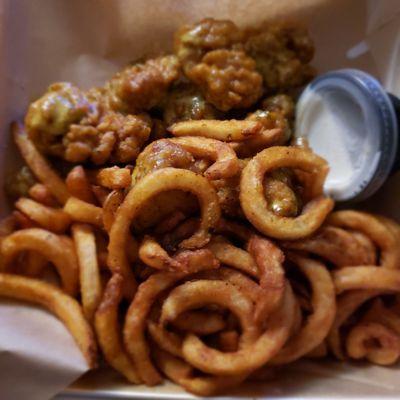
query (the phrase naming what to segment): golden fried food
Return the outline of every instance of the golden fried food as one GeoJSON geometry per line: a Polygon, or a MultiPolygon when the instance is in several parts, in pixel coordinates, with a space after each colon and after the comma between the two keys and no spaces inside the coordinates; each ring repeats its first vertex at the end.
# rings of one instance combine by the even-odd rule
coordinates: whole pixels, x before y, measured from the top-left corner
{"type": "Polygon", "coordinates": [[[24,197],[20,197],[15,203],[15,207],[23,213],[30,219],[36,223],[42,228],[43,228],[56,233],[64,233],[67,229],[71,223],[71,219],[68,214],[61,209],[53,208],[42,204],[30,199],[24,197]]]}
{"type": "Polygon", "coordinates": [[[98,166],[110,161],[116,163],[129,163],[135,160],[150,135],[151,129],[151,119],[145,114],[132,115],[130,114],[126,115],[108,110],[99,120],[96,125],[73,124],[68,131],[63,137],[62,143],[64,150],[63,157],[68,161],[74,163],[80,163],[89,160],[98,166]]]}
{"type": "Polygon", "coordinates": [[[83,201],[94,204],[95,202],[95,197],[91,186],[88,178],[86,172],[82,166],[78,165],[71,169],[66,178],[66,184],[69,192],[72,197],[75,197],[83,201]]]}
{"type": "Polygon", "coordinates": [[[192,120],[175,123],[167,129],[175,136],[201,136],[228,142],[233,141],[244,141],[258,135],[261,131],[262,125],[255,121],[239,120],[226,120],[222,121],[216,120],[192,120]]]}
{"type": "Polygon", "coordinates": [[[149,60],[142,64],[136,64],[118,73],[110,80],[105,89],[111,108],[117,111],[131,113],[139,111],[147,110],[157,105],[164,97],[169,87],[179,76],[179,63],[175,56],[170,55],[149,60]]]}
{"type": "Polygon", "coordinates": [[[115,167],[104,168],[97,171],[95,175],[95,179],[97,184],[106,188],[113,190],[123,189],[129,187],[131,184],[131,173],[130,169],[126,168],[121,168],[114,166],[115,167]]]}
{"type": "Polygon", "coordinates": [[[183,87],[177,86],[176,88],[170,91],[163,107],[163,119],[168,127],[178,121],[194,120],[214,119],[220,115],[220,113],[214,106],[207,102],[198,90],[193,87],[183,87]]]}
{"type": "Polygon", "coordinates": [[[0,222],[0,295],[44,305],[67,325],[90,366],[95,367],[96,343],[89,324],[93,325],[105,362],[133,384],[157,385],[166,377],[195,395],[212,396],[230,389],[246,380],[270,380],[284,365],[303,359],[321,359],[332,353],[337,359],[365,359],[377,365],[390,365],[400,360],[400,225],[389,218],[353,210],[333,211],[334,202],[324,195],[323,186],[329,169],[326,161],[315,154],[305,141],[290,139],[295,128],[295,108],[299,90],[315,73],[310,64],[315,49],[305,28],[271,23],[262,28],[238,28],[233,22],[208,18],[179,30],[175,36],[174,53],[132,63],[101,86],[84,91],[68,83],[54,84],[28,108],[24,126],[13,122],[12,133],[26,165],[8,179],[7,186],[13,205],[10,215],[0,222]],[[54,265],[62,289],[76,300],[44,281],[54,265]]]}
{"type": "Polygon", "coordinates": [[[30,197],[34,200],[44,205],[52,207],[56,207],[58,204],[57,200],[54,197],[46,185],[39,183],[35,183],[34,185],[30,187],[28,192],[29,196],[30,197]]]}
{"type": "Polygon", "coordinates": [[[376,250],[372,243],[367,236],[363,235],[336,227],[328,225],[318,230],[314,236],[301,240],[293,241],[289,241],[281,243],[285,248],[296,250],[305,251],[323,258],[327,260],[338,267],[364,265],[374,265],[376,262],[376,250]]]}
{"type": "Polygon", "coordinates": [[[127,259],[125,247],[127,239],[126,238],[132,221],[136,218],[141,206],[158,194],[170,190],[182,190],[190,192],[198,196],[202,214],[201,222],[198,231],[179,245],[183,248],[197,248],[201,247],[209,241],[210,236],[209,231],[217,222],[220,216],[220,211],[216,194],[206,179],[190,171],[173,168],[163,168],[148,175],[139,181],[130,191],[117,211],[115,217],[110,233],[109,256],[108,264],[112,270],[119,269],[126,279],[128,287],[135,287],[134,278],[127,259]]]}
{"type": "Polygon", "coordinates": [[[64,204],[70,196],[67,187],[63,181],[51,167],[37,149],[34,144],[29,138],[23,127],[19,124],[13,123],[11,127],[15,142],[18,147],[21,154],[30,170],[31,170],[38,180],[44,184],[48,185],[49,189],[61,204],[64,204]]]}
{"type": "Polygon", "coordinates": [[[79,267],[79,276],[81,295],[82,306],[84,314],[88,321],[92,321],[97,308],[101,300],[102,294],[102,289],[100,277],[100,273],[97,256],[95,236],[93,230],[89,225],[79,224],[74,224],[71,229],[77,255],[79,267]]]}
{"type": "Polygon", "coordinates": [[[323,159],[308,151],[299,148],[277,147],[272,147],[261,152],[250,161],[244,169],[242,173],[240,187],[240,203],[247,218],[256,228],[266,235],[280,239],[296,239],[308,236],[320,227],[333,207],[334,203],[330,198],[321,196],[323,183],[328,170],[327,164],[323,159]],[[315,196],[303,209],[302,213],[298,216],[293,218],[281,217],[269,210],[267,201],[264,195],[262,182],[266,173],[281,167],[302,169],[313,174],[314,180],[310,188],[315,196]]]}
{"type": "Polygon", "coordinates": [[[269,240],[256,235],[252,235],[249,240],[247,247],[249,252],[253,257],[258,268],[259,284],[262,290],[261,294],[258,298],[254,312],[254,318],[257,323],[262,324],[270,314],[279,308],[283,299],[286,282],[283,266],[284,258],[282,251],[269,240]]]}
{"type": "Polygon", "coordinates": [[[96,206],[90,203],[81,200],[75,197],[70,197],[65,204],[63,209],[66,214],[70,216],[73,221],[91,224],[101,228],[103,225],[103,212],[102,208],[96,206]]]}
{"type": "Polygon", "coordinates": [[[224,48],[229,48],[233,45],[241,41],[243,34],[233,22],[228,20],[216,20],[211,18],[207,18],[194,25],[184,26],[176,32],[175,36],[174,47],[175,53],[182,64],[186,73],[199,61],[206,52],[217,49],[224,48]]]}
{"type": "Polygon", "coordinates": [[[309,64],[314,54],[314,47],[306,29],[298,27],[286,27],[278,25],[274,25],[260,32],[250,35],[245,44],[245,49],[251,57],[255,59],[258,70],[263,78],[265,87],[269,92],[282,91],[305,84],[315,76],[315,70],[309,64]]]}
{"type": "Polygon", "coordinates": [[[380,249],[380,265],[386,268],[400,268],[400,248],[398,245],[398,239],[390,227],[372,215],[367,213],[351,210],[344,210],[332,213],[328,218],[327,222],[332,225],[361,232],[368,236],[380,249]]]}
{"type": "Polygon", "coordinates": [[[389,328],[380,324],[371,322],[363,322],[365,323],[360,323],[353,327],[346,338],[346,348],[350,357],[356,359],[366,358],[373,363],[380,365],[387,365],[394,364],[400,356],[400,336],[395,332],[389,328]]]}
{"type": "Polygon", "coordinates": [[[118,274],[114,274],[108,282],[103,294],[102,300],[95,314],[95,328],[98,341],[105,358],[111,366],[121,373],[131,382],[137,384],[141,383],[138,375],[137,370],[125,351],[120,333],[118,317],[118,308],[122,298],[123,277],[118,274]]]}
{"type": "Polygon", "coordinates": [[[51,85],[43,96],[31,104],[25,118],[25,125],[30,138],[34,141],[36,146],[45,153],[57,156],[61,156],[64,150],[62,143],[63,136],[69,129],[71,124],[79,123],[85,116],[94,111],[91,104],[83,92],[71,84],[62,82],[51,85]]]}
{"type": "Polygon", "coordinates": [[[295,335],[290,338],[283,348],[272,361],[273,364],[285,364],[294,361],[319,346],[328,334],[331,327],[334,321],[336,310],[336,303],[334,287],[331,276],[325,266],[318,262],[298,256],[292,257],[292,259],[301,271],[311,283],[313,313],[308,317],[306,322],[295,335]]]}
{"type": "Polygon", "coordinates": [[[12,264],[16,256],[26,250],[38,252],[54,265],[61,279],[63,288],[65,292],[72,296],[77,295],[79,284],[79,269],[74,246],[71,239],[66,236],[60,236],[46,230],[37,228],[32,228],[28,229],[24,229],[14,232],[2,240],[0,249],[2,260],[1,271],[4,272],[12,271],[12,264]]]}
{"type": "Polygon", "coordinates": [[[74,299],[53,286],[35,279],[0,273],[0,296],[12,299],[30,302],[44,307],[57,316],[66,326],[71,333],[85,358],[87,363],[90,368],[95,368],[97,365],[97,349],[96,342],[93,331],[84,316],[80,304],[74,299]]]}
{"type": "Polygon", "coordinates": [[[218,109],[222,111],[226,111],[237,108],[247,108],[254,104],[262,95],[262,76],[256,71],[254,60],[241,51],[220,49],[208,52],[199,63],[192,67],[187,73],[189,79],[199,86],[205,98],[218,109]]]}

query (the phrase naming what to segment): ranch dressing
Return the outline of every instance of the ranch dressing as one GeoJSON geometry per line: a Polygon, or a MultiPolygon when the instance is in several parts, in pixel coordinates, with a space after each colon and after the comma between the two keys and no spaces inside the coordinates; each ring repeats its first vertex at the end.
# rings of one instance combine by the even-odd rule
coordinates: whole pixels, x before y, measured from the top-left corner
{"type": "MultiPolygon", "coordinates": [[[[330,168],[324,187],[325,193],[338,201],[360,200],[369,196],[378,189],[390,172],[397,146],[397,122],[393,107],[387,95],[381,89],[379,100],[385,100],[384,104],[375,101],[377,97],[376,91],[371,97],[357,79],[360,73],[364,79],[364,73],[353,70],[343,70],[323,75],[311,83],[304,91],[300,97],[296,110],[295,137],[305,137],[313,151],[327,160],[330,168]]],[[[378,84],[373,78],[365,74],[374,84],[378,84]]]]}

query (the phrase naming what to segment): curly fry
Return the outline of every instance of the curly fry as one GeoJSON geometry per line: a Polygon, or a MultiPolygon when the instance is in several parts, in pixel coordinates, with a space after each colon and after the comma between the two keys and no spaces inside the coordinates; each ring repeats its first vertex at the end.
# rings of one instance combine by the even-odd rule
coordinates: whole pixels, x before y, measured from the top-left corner
{"type": "Polygon", "coordinates": [[[175,136],[197,136],[209,138],[227,142],[236,141],[243,141],[253,137],[261,133],[263,126],[260,122],[247,120],[189,120],[175,123],[168,128],[168,131],[172,133],[175,136]]]}
{"type": "Polygon", "coordinates": [[[70,216],[73,221],[79,222],[86,223],[102,228],[103,226],[103,220],[102,209],[90,203],[81,200],[75,197],[70,197],[67,201],[64,206],[64,212],[70,216]]]}
{"type": "Polygon", "coordinates": [[[122,275],[114,274],[107,284],[100,304],[95,314],[95,328],[100,347],[108,363],[114,368],[125,376],[131,383],[139,384],[140,380],[136,368],[128,356],[124,348],[120,335],[120,331],[118,319],[118,307],[121,301],[122,297],[123,279],[122,275]]]}
{"type": "Polygon", "coordinates": [[[337,271],[333,271],[332,276],[336,291],[339,294],[347,290],[358,289],[367,289],[388,291],[392,291],[396,292],[400,291],[400,270],[395,270],[374,266],[354,266],[352,267],[345,267],[337,271]]]}
{"type": "Polygon", "coordinates": [[[277,309],[281,304],[285,289],[286,280],[284,270],[282,265],[284,261],[284,255],[280,249],[270,241],[257,235],[252,235],[248,243],[248,251],[253,257],[259,270],[259,275],[260,285],[262,289],[262,293],[257,302],[254,316],[257,323],[263,323],[269,315],[277,309]]]}
{"type": "Polygon", "coordinates": [[[207,179],[214,180],[232,177],[238,173],[240,169],[239,161],[235,153],[228,144],[225,143],[218,140],[201,137],[181,137],[179,138],[173,138],[168,140],[181,146],[186,150],[193,154],[194,156],[204,158],[209,158],[215,161],[205,172],[204,175],[207,179]]]}
{"type": "Polygon", "coordinates": [[[154,302],[163,291],[173,286],[176,282],[184,277],[184,274],[162,272],[150,276],[145,282],[140,285],[130,306],[127,312],[123,332],[125,346],[128,353],[135,363],[138,373],[143,382],[148,385],[154,385],[159,383],[163,380],[155,368],[150,357],[150,350],[145,337],[146,320],[151,307],[154,302]]]}
{"type": "Polygon", "coordinates": [[[209,396],[217,394],[225,389],[235,387],[245,380],[247,374],[226,377],[218,376],[193,377],[193,368],[188,364],[182,360],[171,355],[164,351],[157,349],[155,352],[158,366],[166,376],[174,382],[180,385],[188,391],[199,396],[209,396]]]}
{"type": "Polygon", "coordinates": [[[314,236],[304,239],[296,241],[288,241],[281,243],[285,248],[304,251],[317,255],[329,261],[338,267],[360,265],[373,265],[376,261],[376,252],[374,247],[369,242],[368,238],[356,232],[350,232],[340,228],[328,225],[321,228],[314,236]]]}
{"type": "Polygon", "coordinates": [[[289,286],[287,286],[282,306],[277,312],[271,315],[267,330],[256,339],[249,343],[242,343],[243,339],[243,334],[240,342],[238,351],[230,353],[225,353],[207,346],[196,336],[190,333],[184,340],[183,345],[183,353],[186,360],[191,364],[198,368],[202,371],[218,375],[234,375],[251,372],[265,364],[277,354],[287,340],[289,336],[294,319],[295,305],[294,297],[289,286]]]}
{"type": "Polygon", "coordinates": [[[135,287],[134,279],[126,253],[126,243],[131,223],[139,213],[141,205],[156,195],[165,191],[174,189],[185,190],[193,193],[198,196],[202,213],[201,223],[197,232],[188,239],[184,240],[179,246],[183,248],[196,248],[201,247],[209,241],[210,236],[209,231],[218,221],[220,217],[220,211],[217,196],[211,186],[205,178],[190,171],[172,168],[165,168],[154,172],[146,176],[135,185],[130,191],[117,211],[115,217],[110,233],[109,253],[108,264],[111,269],[120,269],[130,287],[135,287]]]}
{"type": "Polygon", "coordinates": [[[52,285],[46,283],[35,279],[0,273],[0,296],[29,302],[43,306],[59,318],[66,326],[74,338],[91,369],[97,367],[97,350],[96,341],[92,329],[84,317],[82,309],[77,301],[52,285]]]}
{"type": "Polygon", "coordinates": [[[324,265],[316,261],[302,257],[292,255],[291,258],[306,277],[310,281],[312,289],[312,299],[313,313],[308,317],[304,326],[288,342],[272,361],[271,364],[285,364],[298,359],[320,345],[328,334],[334,321],[336,310],[336,301],[333,283],[328,270],[324,265]]]}
{"type": "Polygon", "coordinates": [[[22,156],[32,172],[37,178],[40,181],[47,186],[57,200],[62,204],[64,204],[70,196],[67,187],[63,181],[49,165],[45,159],[36,148],[33,142],[29,138],[23,126],[17,123],[12,123],[11,128],[15,142],[19,149],[22,156]]]}
{"type": "Polygon", "coordinates": [[[52,207],[56,207],[60,204],[58,202],[46,185],[40,183],[36,183],[29,189],[28,193],[31,198],[36,201],[46,206],[52,207]]]}
{"type": "Polygon", "coordinates": [[[400,357],[400,337],[391,329],[378,323],[368,322],[362,322],[354,326],[349,333],[346,339],[346,348],[350,357],[356,359],[367,358],[369,361],[379,365],[390,365],[395,363],[400,357]],[[369,344],[370,343],[374,343],[374,341],[378,341],[379,345],[369,344]]]}
{"type": "Polygon", "coordinates": [[[379,291],[365,290],[354,290],[346,293],[339,297],[337,303],[337,312],[327,339],[328,346],[335,357],[341,360],[345,360],[345,356],[341,346],[340,329],[347,319],[364,303],[379,294],[379,291]]]}
{"type": "Polygon", "coordinates": [[[360,231],[372,240],[378,246],[381,251],[380,261],[380,265],[386,268],[400,268],[400,247],[398,244],[398,239],[391,229],[391,228],[374,216],[368,213],[351,210],[345,210],[332,213],[327,220],[329,224],[340,227],[360,231]]]}
{"type": "Polygon", "coordinates": [[[120,168],[116,166],[112,167],[106,168],[101,169],[95,173],[95,180],[97,184],[103,187],[113,190],[117,190],[126,188],[131,185],[131,171],[127,168],[120,168]]]}
{"type": "Polygon", "coordinates": [[[228,240],[221,236],[214,236],[206,247],[211,250],[215,257],[222,263],[237,269],[250,275],[250,276],[257,277],[259,276],[258,268],[253,258],[249,253],[242,249],[231,244],[228,240]]]}
{"type": "Polygon", "coordinates": [[[1,244],[1,253],[3,257],[2,261],[3,265],[1,269],[4,273],[11,264],[15,257],[20,253],[27,250],[38,252],[53,264],[56,268],[61,278],[63,288],[65,292],[73,296],[77,295],[79,284],[79,269],[74,246],[70,237],[59,236],[49,231],[38,228],[30,228],[14,232],[3,240],[1,244]]]}
{"type": "Polygon", "coordinates": [[[56,233],[64,233],[68,228],[71,222],[71,218],[63,210],[50,207],[39,203],[34,200],[22,197],[15,202],[15,207],[27,216],[33,221],[37,223],[40,227],[56,233]]]}
{"type": "Polygon", "coordinates": [[[99,267],[97,257],[95,236],[93,230],[90,225],[80,224],[74,224],[71,229],[72,231],[72,235],[75,245],[79,266],[79,271],[81,295],[81,300],[84,313],[87,319],[91,322],[95,312],[101,300],[102,294],[102,288],[99,267]]]}
{"type": "Polygon", "coordinates": [[[284,138],[285,134],[283,130],[279,128],[275,128],[262,131],[259,135],[252,137],[245,141],[241,142],[233,142],[229,143],[232,149],[234,150],[238,157],[243,158],[253,157],[254,155],[267,148],[272,146],[276,146],[280,144],[284,138]]]}
{"type": "Polygon", "coordinates": [[[80,164],[71,169],[66,178],[66,184],[70,195],[88,203],[95,204],[96,200],[90,183],[85,170],[80,164]]]}
{"type": "Polygon", "coordinates": [[[292,218],[278,216],[268,209],[268,205],[263,192],[263,184],[264,175],[273,169],[285,167],[301,169],[313,173],[315,179],[312,186],[312,192],[319,196],[322,190],[322,186],[328,170],[327,162],[308,150],[292,147],[271,147],[257,154],[247,165],[243,170],[240,185],[240,203],[247,218],[256,228],[266,235],[276,238],[293,240],[308,236],[317,230],[333,207],[334,203],[330,198],[323,197],[316,197],[306,205],[299,216],[292,218]]]}

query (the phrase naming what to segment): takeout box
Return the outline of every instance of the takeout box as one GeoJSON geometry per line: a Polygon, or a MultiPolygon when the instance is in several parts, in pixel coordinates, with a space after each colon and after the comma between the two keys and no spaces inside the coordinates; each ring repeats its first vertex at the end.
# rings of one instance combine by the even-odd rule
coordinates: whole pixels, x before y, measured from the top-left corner
{"type": "MultiPolygon", "coordinates": [[[[0,115],[2,134],[0,138],[1,164],[0,185],[19,162],[8,131],[9,122],[22,118],[29,102],[41,94],[51,82],[66,80],[85,88],[101,83],[122,66],[140,56],[157,54],[170,48],[172,34],[180,25],[207,17],[233,19],[239,26],[254,26],[269,20],[280,19],[298,20],[308,26],[316,45],[315,65],[320,72],[346,67],[360,68],[377,76],[388,90],[400,96],[400,55],[398,44],[400,37],[400,2],[395,0],[230,0],[154,0],[150,2],[145,0],[2,0],[0,4],[1,31],[0,42],[0,93],[2,97],[0,115]]],[[[41,310],[21,304],[0,300],[0,399],[46,399],[61,391],[86,370],[84,362],[66,330],[55,318],[41,310]]],[[[398,397],[398,369],[359,364],[347,364],[324,361],[303,361],[277,371],[274,378],[261,384],[248,383],[228,396],[327,398],[352,396],[361,398],[384,397],[398,397]]],[[[60,398],[82,397],[109,398],[191,398],[179,388],[169,383],[153,388],[129,385],[110,370],[100,370],[88,375],[64,391],[60,398]]],[[[400,173],[390,178],[382,189],[362,207],[400,219],[400,173]]],[[[1,192],[2,215],[7,212],[6,200],[1,192]]]]}

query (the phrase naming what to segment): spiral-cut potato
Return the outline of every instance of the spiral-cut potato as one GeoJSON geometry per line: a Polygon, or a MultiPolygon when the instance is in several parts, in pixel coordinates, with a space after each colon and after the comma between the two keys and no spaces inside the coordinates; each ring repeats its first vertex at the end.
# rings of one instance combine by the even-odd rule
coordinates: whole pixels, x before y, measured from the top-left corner
{"type": "Polygon", "coordinates": [[[193,376],[193,368],[187,363],[182,360],[171,355],[164,351],[158,350],[156,352],[158,366],[164,374],[174,382],[180,385],[188,391],[199,396],[209,396],[217,394],[226,389],[235,387],[246,379],[247,374],[231,376],[213,376],[197,377],[193,376]]]}
{"type": "Polygon", "coordinates": [[[257,265],[259,272],[260,285],[262,289],[262,293],[257,302],[254,315],[256,321],[261,324],[265,321],[266,317],[280,307],[284,294],[286,282],[285,275],[283,267],[284,255],[281,250],[270,241],[257,235],[253,235],[248,242],[248,251],[253,257],[257,265]]]}
{"type": "Polygon", "coordinates": [[[30,199],[21,197],[15,202],[15,207],[23,213],[33,221],[37,223],[40,227],[56,233],[64,233],[67,229],[71,222],[71,218],[62,210],[47,206],[30,199]]]}
{"type": "Polygon", "coordinates": [[[198,368],[202,371],[218,375],[236,375],[244,373],[248,373],[260,367],[266,363],[277,354],[288,338],[290,333],[290,329],[294,320],[294,309],[295,304],[293,295],[288,285],[285,292],[285,297],[281,308],[271,315],[267,328],[258,338],[253,339],[251,343],[246,343],[241,340],[239,345],[240,347],[238,351],[230,353],[225,353],[207,346],[195,335],[188,335],[185,339],[183,345],[183,355],[188,362],[198,368]]]}
{"type": "Polygon", "coordinates": [[[304,251],[322,257],[338,267],[360,265],[373,265],[376,261],[376,251],[375,247],[368,237],[358,232],[350,232],[338,227],[327,225],[318,230],[315,235],[305,239],[294,241],[288,241],[281,243],[285,248],[304,251]]]}
{"type": "Polygon", "coordinates": [[[400,270],[391,270],[391,269],[374,266],[355,266],[351,267],[346,267],[333,272],[333,281],[335,285],[336,293],[339,294],[347,290],[358,289],[367,289],[398,292],[400,289],[400,270]]]}
{"type": "Polygon", "coordinates": [[[313,311],[311,315],[307,318],[306,322],[294,336],[290,338],[283,348],[272,361],[273,364],[285,364],[298,359],[320,345],[328,334],[334,320],[336,312],[336,301],[333,283],[327,268],[322,264],[316,261],[298,256],[291,256],[291,258],[306,277],[310,281],[312,290],[312,303],[313,311]]]}
{"type": "Polygon", "coordinates": [[[101,302],[96,312],[95,317],[94,324],[99,344],[104,356],[111,366],[124,375],[130,382],[138,384],[140,381],[136,368],[126,352],[123,345],[120,330],[118,318],[118,311],[119,305],[122,299],[123,291],[123,276],[117,273],[110,278],[104,291],[101,302]]]}
{"type": "Polygon", "coordinates": [[[229,145],[218,140],[202,137],[181,137],[179,138],[173,138],[168,140],[181,146],[196,157],[209,158],[215,162],[206,170],[204,174],[207,178],[212,180],[232,177],[239,172],[239,162],[234,151],[230,147],[229,145]]]}
{"type": "Polygon", "coordinates": [[[227,142],[236,141],[245,141],[251,138],[256,137],[261,133],[263,127],[262,124],[256,121],[244,120],[190,120],[188,121],[178,122],[169,127],[168,129],[173,135],[179,137],[184,136],[197,136],[209,138],[227,142]]]}
{"type": "Polygon", "coordinates": [[[292,147],[271,147],[260,152],[247,164],[242,173],[240,188],[240,203],[247,218],[257,229],[266,235],[280,239],[297,239],[305,237],[311,234],[320,227],[333,207],[334,203],[330,198],[322,197],[322,186],[328,171],[327,162],[310,151],[292,147]],[[283,167],[300,169],[312,174],[314,177],[310,191],[315,197],[303,208],[303,212],[297,217],[291,218],[278,216],[268,209],[268,205],[263,192],[263,180],[265,175],[274,169],[283,167]]]}
{"type": "Polygon", "coordinates": [[[97,367],[97,350],[96,341],[92,330],[85,318],[80,304],[74,299],[52,285],[40,281],[35,279],[0,273],[0,297],[4,297],[17,300],[25,301],[42,306],[54,314],[64,323],[71,333],[91,369],[97,367]]]}
{"type": "Polygon", "coordinates": [[[393,226],[392,228],[371,214],[353,210],[344,210],[332,213],[329,217],[327,221],[329,224],[340,227],[362,232],[376,244],[380,250],[380,265],[386,268],[392,268],[390,269],[400,268],[400,247],[398,244],[398,238],[394,232],[393,226]]]}
{"type": "Polygon", "coordinates": [[[45,159],[36,148],[33,142],[29,138],[23,126],[14,122],[11,127],[15,142],[18,147],[20,152],[26,163],[38,180],[47,185],[52,193],[61,204],[64,204],[70,196],[66,185],[61,178],[51,167],[45,159]]]}
{"type": "Polygon", "coordinates": [[[187,239],[179,245],[183,248],[197,248],[202,246],[208,242],[210,237],[209,230],[216,225],[220,217],[220,212],[217,199],[214,191],[206,179],[190,171],[172,168],[165,168],[147,175],[132,188],[117,211],[115,217],[110,233],[109,255],[108,264],[112,270],[119,269],[126,279],[128,287],[132,290],[135,286],[134,278],[127,257],[125,249],[131,223],[137,215],[140,210],[141,205],[153,197],[162,192],[175,189],[188,191],[198,196],[202,212],[200,225],[198,230],[191,238],[187,239]]]}
{"type": "Polygon", "coordinates": [[[1,270],[4,272],[8,271],[15,257],[22,252],[29,250],[30,251],[38,252],[54,265],[61,279],[64,291],[72,296],[77,294],[79,286],[79,272],[78,263],[73,242],[69,237],[57,235],[47,230],[36,228],[31,228],[14,232],[2,240],[1,245],[2,265],[1,270]]]}
{"type": "Polygon", "coordinates": [[[373,363],[380,365],[390,365],[395,363],[400,356],[400,336],[395,333],[392,329],[378,323],[369,322],[361,322],[352,328],[346,339],[346,348],[348,353],[351,358],[358,359],[366,358],[373,363]]]}
{"type": "Polygon", "coordinates": [[[340,296],[337,302],[337,312],[328,336],[327,340],[330,350],[336,358],[344,360],[345,356],[342,347],[340,332],[341,327],[352,314],[364,303],[379,294],[379,291],[367,290],[352,290],[340,296]]]}

